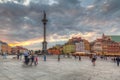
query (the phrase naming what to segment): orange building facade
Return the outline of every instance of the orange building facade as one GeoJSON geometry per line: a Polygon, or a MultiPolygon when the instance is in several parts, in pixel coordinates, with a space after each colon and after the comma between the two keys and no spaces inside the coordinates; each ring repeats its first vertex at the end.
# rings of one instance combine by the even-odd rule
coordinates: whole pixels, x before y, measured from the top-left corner
{"type": "Polygon", "coordinates": [[[48,53],[51,54],[56,55],[60,54],[60,50],[55,48],[50,48],[52,49],[48,49],[48,53]]]}
{"type": "Polygon", "coordinates": [[[62,45],[58,44],[57,44],[51,48],[48,49],[48,53],[51,54],[56,55],[61,54],[63,49],[62,45]]]}
{"type": "Polygon", "coordinates": [[[2,44],[1,47],[1,52],[6,52],[7,54],[11,54],[12,48],[7,44],[2,44]]]}

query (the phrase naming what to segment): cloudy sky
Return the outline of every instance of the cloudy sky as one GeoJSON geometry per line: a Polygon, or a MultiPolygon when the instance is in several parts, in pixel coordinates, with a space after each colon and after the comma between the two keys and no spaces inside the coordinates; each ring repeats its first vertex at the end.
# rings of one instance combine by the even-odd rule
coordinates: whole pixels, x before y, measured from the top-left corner
{"type": "Polygon", "coordinates": [[[120,0],[0,0],[0,40],[1,40],[10,44],[10,45],[14,45],[23,46],[29,49],[40,49],[42,48],[43,34],[43,25],[41,21],[43,17],[43,12],[45,9],[47,16],[48,20],[47,29],[47,35],[48,47],[50,47],[56,44],[63,44],[70,38],[76,36],[80,36],[90,41],[95,40],[95,38],[99,37],[104,33],[108,35],[119,35],[120,33],[119,26],[120,28],[120,0]]]}

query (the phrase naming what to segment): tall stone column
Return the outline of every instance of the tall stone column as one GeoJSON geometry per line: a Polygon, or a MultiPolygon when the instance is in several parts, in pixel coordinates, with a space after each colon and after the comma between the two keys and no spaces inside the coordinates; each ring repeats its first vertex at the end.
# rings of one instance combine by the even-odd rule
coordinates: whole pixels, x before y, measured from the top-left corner
{"type": "Polygon", "coordinates": [[[46,18],[46,14],[44,10],[44,16],[42,20],[43,24],[43,30],[44,28],[43,32],[44,30],[43,35],[44,39],[42,43],[42,52],[44,55],[44,61],[46,61],[47,48],[46,33],[46,25],[48,21],[46,18]]]}

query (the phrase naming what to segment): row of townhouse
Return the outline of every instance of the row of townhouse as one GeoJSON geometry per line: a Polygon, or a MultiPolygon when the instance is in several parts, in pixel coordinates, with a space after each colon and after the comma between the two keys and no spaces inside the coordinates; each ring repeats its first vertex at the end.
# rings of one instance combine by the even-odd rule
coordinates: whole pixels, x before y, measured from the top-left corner
{"type": "Polygon", "coordinates": [[[0,54],[4,53],[2,52],[7,52],[5,53],[11,54],[11,51],[12,49],[7,43],[0,41],[0,54]]]}
{"type": "Polygon", "coordinates": [[[80,37],[73,37],[73,38],[68,40],[67,43],[66,43],[63,45],[57,45],[52,48],[48,49],[48,53],[49,52],[53,54],[69,54],[80,53],[84,53],[89,54],[90,52],[90,44],[87,40],[83,39],[80,37]]]}
{"type": "Polygon", "coordinates": [[[62,53],[66,54],[71,53],[71,54],[76,53],[81,53],[88,54],[95,53],[99,55],[120,55],[120,36],[107,36],[103,34],[101,38],[98,38],[92,42],[90,42],[87,40],[83,39],[80,37],[74,37],[70,39],[63,45],[57,45],[52,48],[48,49],[50,53],[55,54],[64,54],[62,53]]]}
{"type": "MultiPolygon", "coordinates": [[[[116,37],[116,40],[115,40],[115,38],[113,38],[111,36],[107,36],[103,34],[102,36],[102,38],[99,38],[94,41],[93,44],[92,43],[91,50],[92,52],[95,52],[96,54],[98,54],[98,55],[120,55],[120,42],[119,41],[115,41],[118,40],[118,38],[120,38],[119,36],[116,37]]],[[[114,37],[115,37],[115,36],[114,37]]]]}
{"type": "Polygon", "coordinates": [[[4,52],[8,54],[17,54],[18,49],[20,52],[25,52],[23,51],[29,50],[20,46],[18,46],[12,47],[7,44],[7,43],[0,41],[0,54],[4,53],[4,52]]]}

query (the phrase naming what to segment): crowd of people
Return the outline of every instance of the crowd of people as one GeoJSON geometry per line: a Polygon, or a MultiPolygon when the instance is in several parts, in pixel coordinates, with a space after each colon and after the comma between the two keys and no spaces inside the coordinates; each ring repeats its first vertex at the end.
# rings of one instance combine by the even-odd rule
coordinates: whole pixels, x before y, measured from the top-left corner
{"type": "MultiPolygon", "coordinates": [[[[101,58],[101,60],[108,60],[108,58],[109,58],[116,63],[117,63],[117,67],[118,66],[120,65],[120,56],[111,57],[105,56],[96,55],[94,52],[93,54],[89,55],[90,61],[91,61],[93,66],[97,66],[96,65],[97,58],[101,58]]],[[[79,60],[80,62],[82,58],[80,55],[79,55],[72,55],[74,58],[79,60]]],[[[58,54],[58,61],[60,61],[60,56],[58,54]]],[[[65,56],[65,55],[64,54],[64,56],[65,56]]],[[[68,56],[68,58],[69,58],[69,57],[68,56]]]]}
{"type": "Polygon", "coordinates": [[[117,57],[113,57],[112,60],[113,62],[117,63],[117,66],[119,66],[120,62],[120,56],[115,56],[117,57]]]}
{"type": "MultiPolygon", "coordinates": [[[[36,53],[33,51],[27,51],[21,52],[18,50],[16,54],[17,56],[15,57],[19,60],[22,60],[22,56],[24,56],[23,60],[25,61],[23,61],[25,65],[29,65],[32,66],[33,64],[36,65],[38,64],[38,57],[37,53],[36,53]]],[[[107,60],[107,56],[99,56],[95,54],[91,54],[93,55],[89,56],[93,66],[96,66],[96,62],[98,56],[99,57],[103,60],[107,60]]],[[[120,56],[114,56],[116,57],[111,57],[111,60],[116,63],[117,63],[117,67],[118,66],[120,65],[120,56]]],[[[8,53],[4,52],[2,53],[3,59],[7,59],[7,54],[8,53]]],[[[79,60],[80,62],[82,57],[79,55],[79,56],[73,55],[74,58],[79,60]]],[[[59,53],[58,58],[59,63],[61,59],[61,55],[59,53]]],[[[44,55],[44,61],[46,61],[46,55],[44,55]]],[[[70,55],[67,55],[68,58],[70,58],[70,55]]],[[[62,56],[65,57],[65,56],[66,55],[62,56]]]]}
{"type": "Polygon", "coordinates": [[[18,60],[22,60],[22,55],[24,55],[24,61],[23,61],[25,65],[31,65],[32,67],[33,64],[36,65],[38,64],[38,57],[37,53],[36,53],[33,51],[25,51],[22,53],[19,51],[17,51],[17,58],[18,60]]]}
{"type": "MultiPolygon", "coordinates": [[[[111,60],[114,61],[115,64],[116,62],[118,67],[120,63],[120,56],[114,56],[116,57],[111,57],[111,60]]],[[[96,64],[95,63],[97,59],[97,54],[96,56],[94,53],[91,57],[91,61],[94,67],[96,64]]],[[[107,60],[107,56],[98,56],[99,57],[103,60],[107,60]]],[[[110,57],[109,56],[109,58],[110,58],[110,57]]]]}

